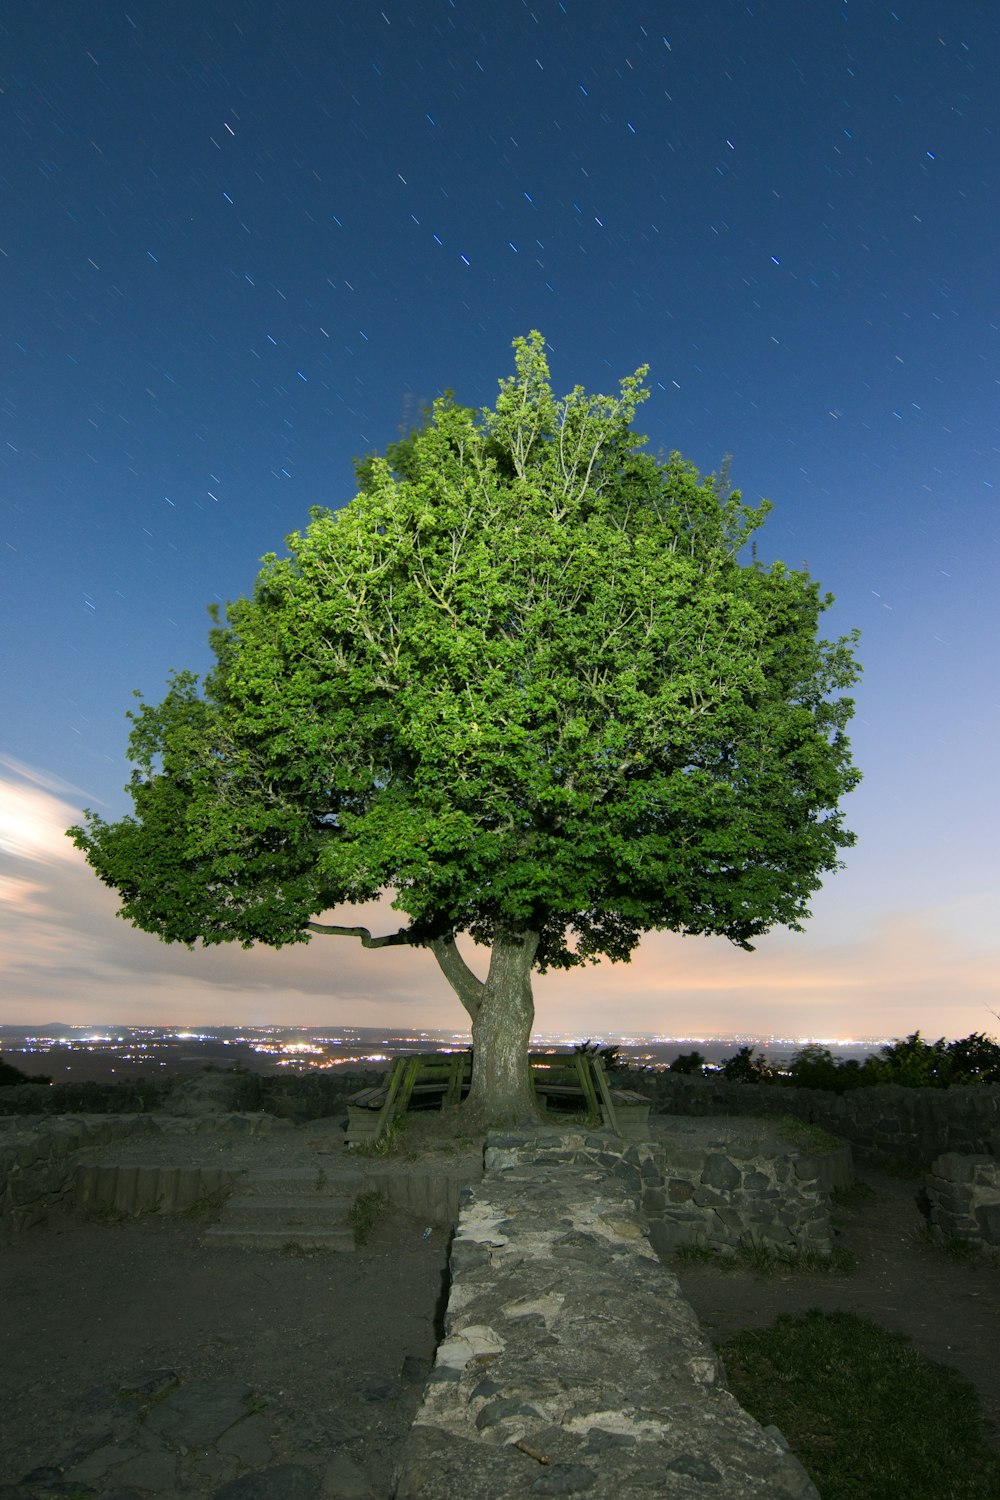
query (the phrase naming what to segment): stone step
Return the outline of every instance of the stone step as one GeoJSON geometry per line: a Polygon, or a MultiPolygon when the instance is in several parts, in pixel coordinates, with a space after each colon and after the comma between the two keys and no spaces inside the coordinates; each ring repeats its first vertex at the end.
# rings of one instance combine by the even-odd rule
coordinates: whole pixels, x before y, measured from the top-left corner
{"type": "Polygon", "coordinates": [[[306,1249],[320,1249],[339,1252],[355,1252],[354,1233],[347,1227],[310,1229],[285,1226],[276,1228],[231,1227],[221,1224],[206,1230],[202,1237],[202,1243],[209,1246],[232,1246],[273,1251],[291,1247],[306,1249]]]}
{"type": "Polygon", "coordinates": [[[258,1170],[247,1172],[240,1177],[236,1186],[238,1195],[242,1199],[258,1196],[273,1200],[280,1197],[299,1198],[314,1197],[319,1200],[329,1197],[353,1199],[365,1186],[366,1179],[362,1172],[346,1172],[326,1173],[321,1169],[314,1168],[258,1170]]]}
{"type": "Polygon", "coordinates": [[[344,1197],[279,1198],[271,1199],[239,1196],[231,1198],[225,1203],[219,1223],[225,1227],[251,1227],[288,1226],[324,1228],[344,1224],[352,1199],[344,1197]]]}

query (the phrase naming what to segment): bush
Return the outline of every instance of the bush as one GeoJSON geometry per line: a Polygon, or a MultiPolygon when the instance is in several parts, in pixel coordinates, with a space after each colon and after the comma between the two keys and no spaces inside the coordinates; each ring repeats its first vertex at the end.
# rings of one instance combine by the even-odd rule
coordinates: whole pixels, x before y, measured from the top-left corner
{"type": "Polygon", "coordinates": [[[12,1087],[27,1083],[44,1084],[48,1085],[52,1082],[50,1076],[41,1074],[29,1075],[14,1065],[7,1062],[0,1055],[0,1087],[12,1087]]]}
{"type": "Polygon", "coordinates": [[[727,1081],[743,1083],[756,1083],[773,1081],[777,1075],[767,1062],[764,1056],[755,1055],[752,1047],[744,1046],[732,1057],[723,1061],[721,1071],[727,1081]]]}
{"type": "Polygon", "coordinates": [[[699,1051],[695,1050],[686,1054],[679,1054],[669,1065],[668,1071],[682,1075],[703,1075],[707,1060],[699,1051]]]}

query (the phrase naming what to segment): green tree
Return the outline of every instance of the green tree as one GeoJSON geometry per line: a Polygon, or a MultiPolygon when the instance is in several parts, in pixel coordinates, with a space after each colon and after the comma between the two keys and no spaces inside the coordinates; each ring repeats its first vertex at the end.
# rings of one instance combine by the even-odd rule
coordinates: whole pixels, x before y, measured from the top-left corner
{"type": "Polygon", "coordinates": [[[25,1083],[38,1083],[51,1084],[51,1077],[47,1075],[36,1074],[30,1075],[0,1057],[0,1087],[15,1086],[25,1083]]]}
{"type": "Polygon", "coordinates": [[[668,1072],[684,1075],[702,1075],[708,1059],[698,1051],[694,1049],[691,1053],[679,1054],[669,1064],[668,1072]]]}
{"type": "Polygon", "coordinates": [[[768,1065],[765,1055],[755,1055],[754,1049],[749,1046],[743,1046],[731,1057],[723,1061],[720,1069],[726,1081],[742,1083],[772,1082],[775,1076],[774,1070],[768,1065]]]}
{"type": "Polygon", "coordinates": [[[882,1047],[878,1056],[868,1059],[862,1071],[865,1083],[894,1084],[911,1087],[943,1087],[1000,1082],[1000,1045],[983,1033],[972,1033],[967,1037],[948,1042],[942,1037],[930,1043],[917,1031],[882,1047]]]}
{"type": "Polygon", "coordinates": [[[950,1042],[946,1048],[951,1070],[951,1081],[956,1084],[985,1083],[1000,1083],[1000,1045],[986,1034],[973,1032],[967,1037],[950,1042]]]}
{"type": "Polygon", "coordinates": [[[897,1039],[881,1048],[878,1056],[868,1059],[864,1070],[877,1084],[896,1084],[909,1087],[947,1087],[950,1081],[951,1065],[943,1037],[932,1043],[925,1040],[918,1030],[903,1039],[897,1039]]]}
{"type": "Polygon", "coordinates": [[[515,341],[515,375],[502,381],[495,407],[475,414],[445,396],[409,440],[359,466],[360,493],[338,512],[315,510],[306,532],[288,538],[289,557],[266,557],[252,596],[232,604],[211,635],[217,664],[201,688],[192,673],[176,674],[162,703],[136,711],[130,742],[134,815],[109,824],[93,814],[70,833],[101,878],[121,894],[121,916],[168,941],[281,945],[325,934],[430,948],[471,1019],[476,1060],[468,1109],[483,1123],[522,1119],[535,1111],[526,1052],[533,1018],[532,972],[630,956],[646,929],[721,935],[745,949],[777,923],[800,929],[810,896],[850,842],[838,804],[857,779],[845,731],[853,706],[840,692],[857,679],[852,640],[817,640],[818,618],[830,601],[804,573],[740,560],[766,514],[677,456],[653,458],[631,429],[646,370],[621,381],[619,396],[552,393],[541,335],[515,341]],[[404,923],[384,936],[320,917],[389,892],[404,923]],[[490,947],[488,974],[480,980],[458,951],[460,934],[490,947]]]}

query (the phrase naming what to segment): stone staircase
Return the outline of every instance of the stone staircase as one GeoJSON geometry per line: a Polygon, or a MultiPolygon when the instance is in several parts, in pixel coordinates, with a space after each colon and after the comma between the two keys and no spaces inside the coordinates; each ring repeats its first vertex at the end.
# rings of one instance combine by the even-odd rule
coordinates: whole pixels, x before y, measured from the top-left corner
{"type": "Polygon", "coordinates": [[[216,1224],[204,1231],[203,1242],[207,1245],[227,1245],[270,1250],[290,1247],[309,1250],[353,1252],[355,1248],[354,1230],[347,1217],[357,1194],[365,1189],[366,1181],[362,1173],[349,1174],[339,1170],[329,1176],[319,1167],[251,1170],[240,1175],[230,1196],[226,1199],[216,1224]]]}

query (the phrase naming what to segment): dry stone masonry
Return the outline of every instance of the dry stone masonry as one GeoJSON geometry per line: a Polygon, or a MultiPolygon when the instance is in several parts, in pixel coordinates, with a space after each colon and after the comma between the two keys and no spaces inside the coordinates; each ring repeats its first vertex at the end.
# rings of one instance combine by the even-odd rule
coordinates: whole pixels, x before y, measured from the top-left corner
{"type": "Polygon", "coordinates": [[[1000,1160],[994,1155],[952,1153],[943,1154],[935,1160],[926,1181],[932,1235],[943,1241],[993,1251],[1000,1251],[1000,1160]]]}
{"type": "Polygon", "coordinates": [[[655,1116],[795,1116],[846,1139],[858,1154],[902,1159],[924,1165],[943,1152],[984,1153],[991,1150],[990,1135],[1000,1131],[1000,1085],[955,1086],[947,1089],[906,1087],[893,1085],[860,1088],[840,1094],[822,1090],[731,1082],[720,1078],[702,1078],[665,1072],[630,1078],[630,1086],[648,1093],[655,1116]]]}
{"type": "Polygon", "coordinates": [[[816,1489],[776,1432],[765,1432],[735,1401],[675,1277],[661,1264],[650,1244],[638,1202],[645,1184],[663,1180],[652,1147],[595,1134],[543,1130],[489,1137],[481,1185],[468,1191],[452,1247],[452,1280],[443,1341],[396,1478],[394,1500],[510,1500],[520,1496],[588,1494],[594,1500],[637,1500],[652,1493],[668,1497],[711,1496],[713,1500],[816,1500],[816,1489]]]}
{"type": "Polygon", "coordinates": [[[143,1115],[108,1116],[12,1117],[3,1120],[0,1135],[0,1229],[18,1232],[44,1220],[53,1209],[72,1204],[79,1153],[124,1141],[151,1128],[143,1115]]]}
{"type": "Polygon", "coordinates": [[[818,1148],[798,1144],[769,1131],[766,1122],[746,1119],[703,1121],[673,1119],[667,1128],[661,1126],[648,1142],[629,1148],[621,1164],[638,1170],[642,1206],[654,1248],[661,1254],[696,1244],[729,1256],[750,1243],[787,1253],[830,1255],[832,1248],[829,1206],[830,1190],[848,1185],[851,1179],[850,1147],[818,1148]]]}

